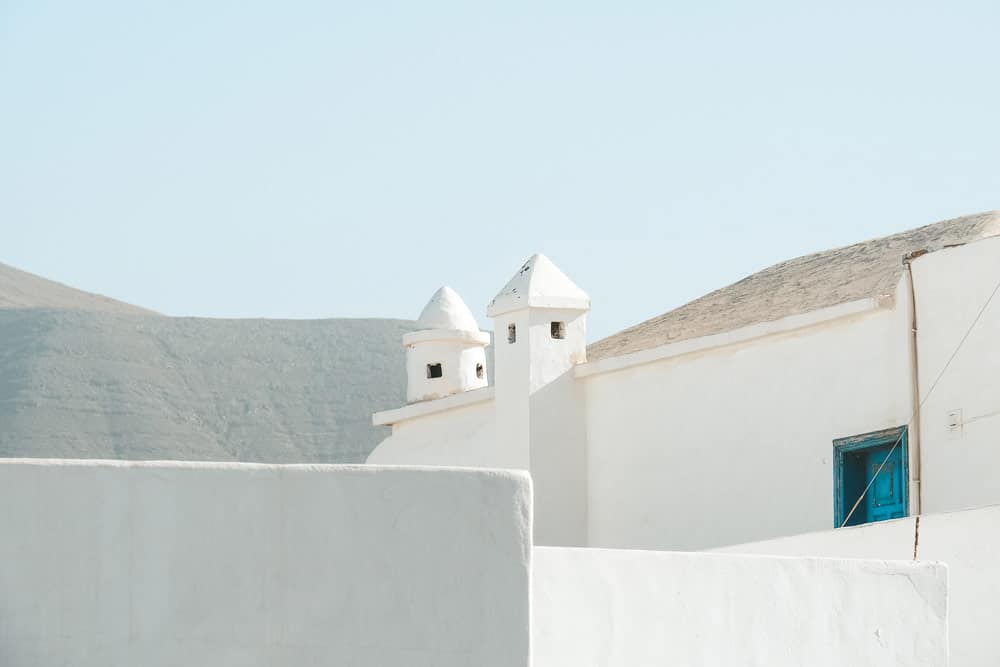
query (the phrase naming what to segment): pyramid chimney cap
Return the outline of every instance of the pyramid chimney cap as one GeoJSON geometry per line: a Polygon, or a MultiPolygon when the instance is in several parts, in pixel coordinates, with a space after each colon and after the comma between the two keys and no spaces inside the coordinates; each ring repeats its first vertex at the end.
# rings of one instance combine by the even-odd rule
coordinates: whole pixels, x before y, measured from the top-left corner
{"type": "Polygon", "coordinates": [[[590,297],[574,283],[545,255],[538,253],[528,259],[506,285],[494,298],[488,306],[488,316],[495,317],[505,313],[528,308],[547,308],[581,310],[590,310],[590,297]]]}

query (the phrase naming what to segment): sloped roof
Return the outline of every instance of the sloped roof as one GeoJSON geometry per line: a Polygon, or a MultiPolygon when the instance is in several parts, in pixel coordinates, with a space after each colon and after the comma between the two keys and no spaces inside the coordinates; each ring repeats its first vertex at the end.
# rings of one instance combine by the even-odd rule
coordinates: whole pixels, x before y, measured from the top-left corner
{"type": "Polygon", "coordinates": [[[480,331],[474,316],[464,301],[457,292],[448,286],[444,286],[436,291],[422,311],[417,322],[418,328],[431,330],[435,329],[469,331],[480,331]]]}
{"type": "Polygon", "coordinates": [[[526,261],[505,286],[493,299],[487,309],[490,317],[527,307],[554,308],[563,308],[585,310],[590,309],[590,297],[574,283],[544,254],[535,254],[526,261]]]}
{"type": "Polygon", "coordinates": [[[598,341],[588,347],[588,361],[618,356],[680,341],[724,332],[753,324],[775,320],[865,298],[874,298],[893,294],[904,269],[903,259],[906,254],[919,250],[934,251],[953,245],[959,245],[1000,234],[1000,211],[992,211],[935,223],[897,234],[805,256],[779,263],[673,310],[598,341]]]}

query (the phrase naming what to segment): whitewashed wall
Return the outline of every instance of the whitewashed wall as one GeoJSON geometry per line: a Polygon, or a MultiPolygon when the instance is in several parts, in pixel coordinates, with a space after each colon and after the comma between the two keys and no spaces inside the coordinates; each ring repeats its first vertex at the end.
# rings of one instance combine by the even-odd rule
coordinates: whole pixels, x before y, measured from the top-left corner
{"type": "Polygon", "coordinates": [[[589,544],[600,547],[688,550],[830,528],[834,521],[832,451],[834,439],[904,425],[912,411],[909,336],[909,296],[895,298],[895,305],[789,332],[585,377],[589,464],[589,544]]]}
{"type": "MultiPolygon", "coordinates": [[[[447,336],[445,340],[426,340],[406,347],[407,400],[411,402],[434,399],[486,387],[489,383],[485,373],[487,364],[484,347],[475,337],[478,333],[426,331],[408,335],[413,337],[438,335],[447,336]],[[427,376],[428,364],[441,364],[442,376],[432,379],[427,376]],[[482,377],[477,377],[477,364],[482,367],[482,377]]],[[[488,334],[482,334],[484,340],[488,340],[488,334]]]]}
{"type": "MultiPolygon", "coordinates": [[[[1000,636],[995,630],[1000,611],[1000,506],[972,510],[920,516],[918,554],[921,561],[939,561],[948,565],[949,585],[948,599],[951,667],[994,667],[1000,655],[1000,636]]],[[[915,517],[728,547],[719,550],[732,553],[774,554],[792,556],[823,556],[847,558],[912,559],[916,532],[915,517]]]]}
{"type": "Polygon", "coordinates": [[[773,558],[587,549],[536,548],[533,563],[532,658],[534,667],[633,667],[639,665],[738,665],[776,667],[942,666],[947,664],[947,573],[943,565],[853,560],[773,558]]]}
{"type": "Polygon", "coordinates": [[[935,512],[1000,503],[1000,294],[996,297],[966,340],[936,387],[931,391],[932,384],[1000,280],[1000,236],[968,245],[947,249],[918,258],[913,263],[918,319],[918,342],[921,396],[929,396],[921,411],[921,426],[924,512],[935,512]],[[957,429],[949,429],[949,412],[961,411],[961,422],[957,429]]]}
{"type": "Polygon", "coordinates": [[[530,483],[525,474],[459,470],[384,469],[372,466],[273,466],[242,464],[177,464],[8,460],[0,462],[0,665],[7,667],[109,667],[296,665],[419,666],[528,665],[529,654],[530,483]]]}
{"type": "Polygon", "coordinates": [[[583,546],[587,544],[587,466],[585,421],[582,388],[569,372],[534,393],[531,399],[530,441],[530,470],[533,482],[535,505],[535,543],[548,546],[583,546]]]}
{"type": "Polygon", "coordinates": [[[496,411],[498,447],[524,462],[523,466],[531,470],[536,501],[535,540],[538,544],[567,546],[587,544],[587,473],[586,438],[582,389],[575,382],[574,367],[586,357],[586,311],[549,308],[531,308],[505,314],[495,320],[498,341],[495,350],[496,376],[496,411]],[[550,325],[561,321],[565,326],[563,339],[552,339],[550,325]],[[506,333],[511,323],[517,327],[517,340],[512,345],[507,342],[506,333]]]}
{"type": "Polygon", "coordinates": [[[527,468],[526,462],[512,460],[509,452],[502,451],[498,446],[496,432],[496,417],[493,399],[433,413],[413,419],[407,419],[393,425],[392,434],[372,451],[367,460],[369,464],[489,467],[494,468],[527,468]]]}

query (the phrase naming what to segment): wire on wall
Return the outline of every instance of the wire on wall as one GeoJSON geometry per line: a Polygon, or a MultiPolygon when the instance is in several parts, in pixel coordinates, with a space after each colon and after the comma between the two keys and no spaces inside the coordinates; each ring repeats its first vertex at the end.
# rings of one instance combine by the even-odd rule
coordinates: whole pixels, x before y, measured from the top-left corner
{"type": "MultiPolygon", "coordinates": [[[[914,419],[939,383],[942,378],[991,303],[1000,290],[1000,281],[998,281],[987,300],[980,309],[931,385],[927,392],[907,421],[906,426],[909,427],[914,419]]],[[[902,441],[903,434],[907,429],[903,429],[893,445],[865,488],[861,493],[839,527],[845,527],[881,472],[892,454],[902,441]]],[[[914,551],[916,555],[916,541],[914,551]]]]}

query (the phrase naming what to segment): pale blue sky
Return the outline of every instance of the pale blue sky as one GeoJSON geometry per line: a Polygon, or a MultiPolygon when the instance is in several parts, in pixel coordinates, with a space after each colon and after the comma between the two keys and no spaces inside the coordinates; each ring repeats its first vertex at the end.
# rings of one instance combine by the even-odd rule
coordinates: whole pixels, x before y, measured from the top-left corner
{"type": "Polygon", "coordinates": [[[414,316],[441,283],[457,288],[486,327],[485,304],[530,253],[542,250],[592,295],[591,338],[612,333],[784,258],[1000,206],[1000,2],[976,2],[409,2],[65,2],[0,0],[0,261],[170,314],[230,317],[414,316]]]}

